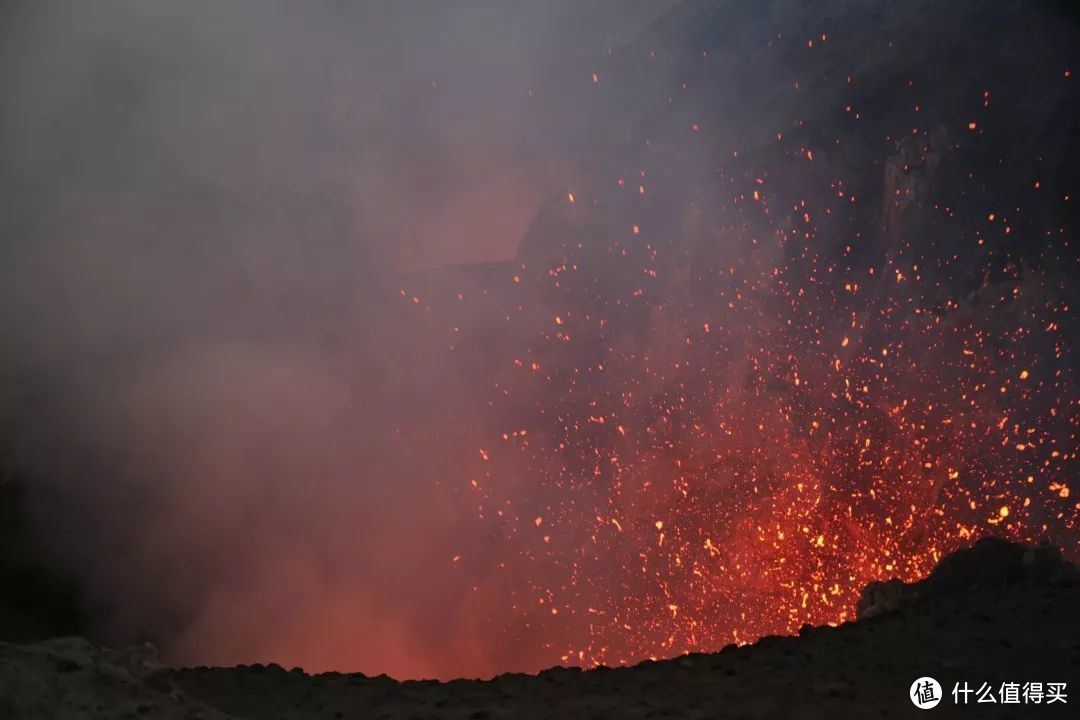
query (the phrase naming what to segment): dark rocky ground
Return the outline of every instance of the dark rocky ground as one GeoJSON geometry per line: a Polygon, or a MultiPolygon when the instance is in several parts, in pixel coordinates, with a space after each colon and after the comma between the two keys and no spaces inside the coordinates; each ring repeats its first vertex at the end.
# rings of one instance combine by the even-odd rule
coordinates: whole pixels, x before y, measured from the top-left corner
{"type": "MultiPolygon", "coordinates": [[[[1051,549],[1032,551],[991,539],[945,559],[926,581],[889,594],[888,606],[858,621],[835,627],[805,628],[798,637],[768,637],[751,646],[616,669],[553,668],[536,675],[503,675],[492,680],[408,681],[335,673],[312,676],[274,666],[176,669],[158,665],[152,647],[100,650],[77,637],[27,645],[0,644],[0,717],[16,720],[47,718],[231,718],[307,720],[345,718],[588,718],[900,718],[932,711],[936,717],[979,718],[1074,717],[1080,678],[1080,587],[1075,568],[1059,561],[1051,549]],[[998,689],[1002,682],[1066,682],[1066,704],[976,704],[973,694],[967,706],[953,704],[951,690],[958,681],[976,689],[985,682],[998,689]],[[944,688],[945,700],[931,711],[919,710],[906,698],[912,681],[925,674],[936,678],[944,688]]],[[[864,610],[876,601],[868,591],[864,610]]]]}

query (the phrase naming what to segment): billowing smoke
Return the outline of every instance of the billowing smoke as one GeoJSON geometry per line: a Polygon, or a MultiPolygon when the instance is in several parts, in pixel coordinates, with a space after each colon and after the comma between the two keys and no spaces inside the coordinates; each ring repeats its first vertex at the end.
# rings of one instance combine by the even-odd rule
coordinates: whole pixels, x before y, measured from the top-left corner
{"type": "Polygon", "coordinates": [[[235,662],[273,659],[314,669],[334,667],[407,675],[451,675],[528,664],[527,658],[499,658],[498,642],[476,640],[487,611],[449,559],[464,546],[484,547],[471,516],[440,493],[460,484],[479,439],[467,439],[479,403],[463,402],[464,383],[400,293],[402,273],[512,257],[538,207],[567,183],[570,129],[578,122],[570,76],[585,90],[584,59],[603,54],[664,9],[664,3],[344,3],[232,5],[175,2],[29,3],[7,3],[3,12],[0,219],[4,453],[28,484],[33,527],[59,564],[78,579],[92,633],[113,643],[154,638],[176,662],[235,662]]]}

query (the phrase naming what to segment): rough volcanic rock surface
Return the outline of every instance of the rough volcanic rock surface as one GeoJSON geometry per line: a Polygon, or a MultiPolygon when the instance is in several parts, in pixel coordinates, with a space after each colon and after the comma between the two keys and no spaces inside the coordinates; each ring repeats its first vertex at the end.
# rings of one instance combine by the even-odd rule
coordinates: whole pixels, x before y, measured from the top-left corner
{"type": "Polygon", "coordinates": [[[329,673],[312,676],[275,665],[176,669],[159,667],[151,647],[101,651],[76,638],[24,646],[0,644],[0,717],[24,720],[43,718],[233,718],[299,720],[350,718],[458,718],[476,720],[503,718],[886,718],[923,716],[907,697],[911,682],[926,674],[939,680],[946,698],[935,710],[935,717],[1070,717],[1080,697],[1053,705],[954,705],[950,693],[955,682],[998,687],[1004,682],[1065,682],[1072,693],[1080,687],[1080,587],[1074,566],[1046,560],[1053,572],[1031,571],[1031,554],[1055,555],[1049,548],[1030,549],[991,539],[945,559],[928,579],[900,592],[913,599],[873,618],[833,627],[805,628],[798,637],[766,637],[754,645],[617,669],[553,668],[536,676],[508,674],[490,680],[396,681],[385,676],[329,673]]]}
{"type": "Polygon", "coordinates": [[[1080,571],[1062,557],[1060,549],[1048,544],[1026,547],[990,536],[981,540],[965,551],[946,556],[925,579],[916,583],[907,584],[895,579],[870,583],[863,589],[858,602],[856,616],[861,619],[870,618],[917,603],[924,598],[930,599],[951,596],[967,596],[973,604],[977,604],[979,595],[996,590],[1019,586],[1031,587],[1047,584],[1075,583],[1080,581],[1080,571]]]}
{"type": "Polygon", "coordinates": [[[64,720],[142,718],[225,720],[226,715],[189,698],[161,681],[166,675],[151,678],[159,668],[153,648],[148,646],[112,650],[96,648],[82,638],[60,638],[29,645],[0,644],[0,718],[21,719],[55,718],[64,720]]]}

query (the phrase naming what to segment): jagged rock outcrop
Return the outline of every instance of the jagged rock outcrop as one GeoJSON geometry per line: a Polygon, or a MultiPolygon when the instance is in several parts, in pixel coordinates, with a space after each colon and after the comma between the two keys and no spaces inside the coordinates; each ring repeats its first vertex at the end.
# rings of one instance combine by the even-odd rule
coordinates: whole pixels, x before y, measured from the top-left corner
{"type": "Polygon", "coordinates": [[[1027,547],[998,538],[983,538],[971,547],[946,556],[923,581],[908,584],[896,579],[868,584],[861,593],[857,606],[857,618],[868,619],[929,598],[964,595],[976,600],[981,593],[1020,585],[1074,583],[1080,580],[1080,570],[1062,557],[1060,549],[1049,544],[1027,547]]]}
{"type": "Polygon", "coordinates": [[[0,718],[7,720],[42,720],[46,718],[62,718],[66,720],[106,720],[136,718],[227,720],[228,716],[189,698],[166,682],[151,682],[149,677],[161,668],[155,649],[148,644],[119,650],[98,648],[81,638],[60,638],[30,645],[0,644],[0,718]]]}
{"type": "MultiPolygon", "coordinates": [[[[487,718],[650,718],[671,717],[798,718],[802,719],[896,717],[918,712],[906,696],[913,679],[930,674],[948,691],[957,681],[970,683],[1039,680],[1075,684],[1080,666],[1080,582],[1074,568],[1052,546],[1025,547],[996,539],[987,539],[945,558],[923,582],[907,585],[898,581],[871,584],[865,594],[879,617],[832,627],[805,627],[797,637],[767,637],[752,645],[621,668],[553,668],[537,675],[505,674],[491,680],[413,681],[339,673],[312,675],[271,664],[220,668],[162,668],[152,645],[116,650],[97,648],[80,638],[65,638],[32,645],[0,644],[0,718],[7,720],[111,720],[149,718],[317,720],[345,718],[487,718]]],[[[935,717],[972,717],[973,708],[942,702],[935,717]]],[[[996,717],[1024,717],[1021,712],[996,717]]]]}

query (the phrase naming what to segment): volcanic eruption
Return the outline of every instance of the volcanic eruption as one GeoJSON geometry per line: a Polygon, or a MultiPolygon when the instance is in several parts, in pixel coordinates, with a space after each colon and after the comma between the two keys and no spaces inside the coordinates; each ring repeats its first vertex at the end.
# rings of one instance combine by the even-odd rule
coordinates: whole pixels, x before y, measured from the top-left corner
{"type": "Polygon", "coordinates": [[[83,54],[29,55],[36,79],[71,84],[90,56],[94,92],[69,96],[6,77],[21,103],[0,134],[14,161],[2,199],[4,228],[34,243],[9,249],[2,308],[10,347],[3,373],[8,452],[29,488],[27,514],[49,566],[76,579],[89,634],[115,642],[151,639],[180,664],[277,661],[290,665],[445,678],[567,665],[612,666],[699,652],[853,619],[859,591],[871,581],[923,579],[944,555],[991,535],[1031,544],[1047,541],[1080,558],[1075,337],[1078,50],[1075,12],[1053,3],[686,2],[636,12],[633,33],[564,37],[528,49],[549,63],[498,63],[496,50],[513,56],[517,35],[461,57],[487,16],[441,11],[445,25],[403,12],[390,26],[440,40],[388,78],[381,73],[395,45],[371,30],[358,42],[349,32],[368,17],[356,9],[261,20],[233,46],[250,18],[227,10],[221,25],[154,8],[83,30],[24,8],[20,21],[47,37],[72,37],[83,54]],[[474,66],[513,87],[512,101],[465,78],[474,66]],[[287,60],[265,48],[310,48],[287,60]]]}
{"type": "MultiPolygon", "coordinates": [[[[811,23],[782,3],[756,17],[708,3],[683,5],[592,74],[598,144],[585,177],[542,209],[513,263],[505,263],[491,319],[511,341],[489,399],[494,420],[470,481],[479,519],[499,540],[499,558],[523,643],[542,641],[550,662],[611,665],[701,651],[853,618],[855,596],[869,580],[919,580],[946,554],[989,533],[1031,543],[1049,539],[1076,557],[1078,502],[1070,490],[1077,416],[1070,334],[1076,251],[1070,237],[1071,140],[1064,138],[1077,111],[1063,43],[1036,59],[1022,78],[1005,67],[1017,57],[1008,51],[1056,33],[1029,15],[1004,39],[999,31],[1012,10],[998,8],[975,24],[963,8],[939,6],[932,32],[918,13],[896,6],[855,32],[859,14],[811,23]],[[917,35],[921,53],[902,51],[917,35]],[[720,82],[735,67],[745,79],[720,82]],[[961,41],[977,49],[958,59],[961,41]]],[[[474,572],[467,554],[453,560],[474,572]]]]}

